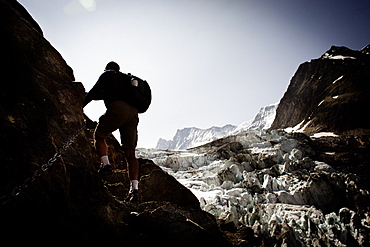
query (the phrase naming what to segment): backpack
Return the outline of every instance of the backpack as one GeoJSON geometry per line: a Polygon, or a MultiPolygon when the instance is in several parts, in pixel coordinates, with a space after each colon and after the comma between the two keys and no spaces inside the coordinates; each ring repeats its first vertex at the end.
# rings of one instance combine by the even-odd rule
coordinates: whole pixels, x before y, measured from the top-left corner
{"type": "Polygon", "coordinates": [[[146,112],[149,107],[151,103],[152,98],[151,91],[150,87],[147,81],[141,79],[135,76],[131,75],[131,82],[135,80],[139,83],[138,84],[137,86],[132,85],[131,83],[130,87],[130,91],[132,99],[132,104],[138,111],[138,113],[142,113],[146,112]]]}

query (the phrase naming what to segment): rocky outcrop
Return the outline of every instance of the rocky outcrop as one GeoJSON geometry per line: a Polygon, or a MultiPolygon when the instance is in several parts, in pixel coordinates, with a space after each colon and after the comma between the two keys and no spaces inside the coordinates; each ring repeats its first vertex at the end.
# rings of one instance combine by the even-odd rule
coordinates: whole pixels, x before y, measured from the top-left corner
{"type": "Polygon", "coordinates": [[[309,134],[325,131],[338,133],[349,130],[362,129],[370,129],[369,121],[364,116],[368,111],[369,105],[370,88],[369,84],[370,76],[370,62],[369,45],[358,51],[351,50],[345,47],[339,47],[333,46],[322,57],[301,64],[293,77],[287,90],[280,102],[276,113],[276,117],[271,127],[273,129],[280,129],[295,126],[309,134]]]}
{"type": "Polygon", "coordinates": [[[104,176],[98,175],[99,160],[92,147],[92,133],[96,123],[87,120],[85,127],[82,106],[85,91],[81,83],[75,83],[72,70],[58,53],[43,36],[40,28],[23,7],[16,1],[0,0],[0,29],[2,34],[3,54],[0,67],[4,80],[0,108],[0,135],[3,142],[0,149],[1,164],[0,169],[0,215],[2,227],[2,240],[17,246],[33,243],[43,246],[89,245],[160,246],[172,245],[177,246],[201,245],[230,246],[229,241],[219,228],[214,216],[202,210],[196,197],[187,189],[151,161],[140,159],[140,180],[142,191],[142,202],[138,204],[127,203],[122,200],[127,192],[128,184],[125,159],[117,141],[112,137],[109,142],[110,154],[114,163],[114,171],[104,176]]]}

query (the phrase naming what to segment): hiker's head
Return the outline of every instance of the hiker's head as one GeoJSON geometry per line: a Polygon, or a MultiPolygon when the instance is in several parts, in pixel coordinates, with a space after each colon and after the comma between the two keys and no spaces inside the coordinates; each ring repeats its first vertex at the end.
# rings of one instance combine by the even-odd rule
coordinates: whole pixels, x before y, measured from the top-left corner
{"type": "Polygon", "coordinates": [[[113,70],[118,71],[120,70],[120,66],[115,62],[112,61],[110,62],[106,65],[105,70],[113,70]]]}

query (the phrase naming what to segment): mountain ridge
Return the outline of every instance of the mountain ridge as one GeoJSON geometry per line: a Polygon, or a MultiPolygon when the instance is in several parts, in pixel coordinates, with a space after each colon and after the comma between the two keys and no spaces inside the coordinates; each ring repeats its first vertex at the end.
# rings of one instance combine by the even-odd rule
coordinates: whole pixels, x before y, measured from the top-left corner
{"type": "Polygon", "coordinates": [[[256,115],[253,119],[245,122],[237,126],[229,124],[222,127],[213,126],[212,128],[202,129],[194,127],[190,127],[182,129],[178,129],[175,135],[172,140],[167,140],[160,138],[157,143],[156,148],[157,149],[183,150],[199,146],[226,136],[236,134],[241,131],[249,129],[268,129],[272,123],[278,103],[274,103],[260,108],[259,112],[256,115]]]}

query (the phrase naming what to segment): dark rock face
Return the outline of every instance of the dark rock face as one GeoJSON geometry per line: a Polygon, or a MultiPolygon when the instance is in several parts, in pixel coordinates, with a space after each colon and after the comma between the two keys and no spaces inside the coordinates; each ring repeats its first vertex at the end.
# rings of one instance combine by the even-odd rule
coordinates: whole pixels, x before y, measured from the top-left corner
{"type": "Polygon", "coordinates": [[[3,241],[10,241],[15,245],[27,244],[33,241],[39,245],[93,244],[143,246],[162,244],[178,246],[201,244],[209,244],[219,246],[230,246],[229,241],[220,230],[214,217],[200,209],[199,203],[193,194],[152,162],[147,160],[140,159],[140,179],[142,191],[142,203],[135,205],[123,201],[129,187],[124,156],[113,136],[110,140],[110,154],[114,163],[114,172],[105,176],[100,176],[97,172],[99,160],[92,147],[92,135],[95,124],[87,119],[86,127],[82,128],[84,116],[82,106],[85,91],[82,84],[73,82],[74,78],[72,70],[57,51],[44,39],[41,29],[22,6],[16,1],[0,0],[0,27],[4,49],[0,68],[4,79],[0,100],[0,135],[3,143],[0,149],[1,164],[0,169],[0,217],[3,230],[1,234],[3,241]],[[54,161],[50,159],[79,130],[81,130],[75,142],[58,157],[54,161]],[[28,186],[17,187],[23,184],[28,186]],[[34,181],[27,179],[33,177],[34,181]]]}
{"type": "MultiPolygon", "coordinates": [[[[358,187],[353,190],[365,189],[370,191],[370,163],[369,165],[370,157],[370,135],[343,135],[338,137],[329,137],[313,138],[313,146],[315,150],[315,158],[324,162],[330,165],[337,170],[347,174],[354,174],[357,178],[358,187]]],[[[353,208],[362,213],[370,211],[370,202],[355,196],[350,200],[353,208]]],[[[353,192],[349,193],[353,195],[353,192]]]]}
{"type": "Polygon", "coordinates": [[[333,47],[318,59],[301,64],[291,80],[290,84],[277,109],[276,117],[271,127],[272,129],[276,129],[296,126],[301,123],[300,128],[306,125],[305,132],[309,134],[322,131],[340,132],[357,129],[370,129],[369,121],[364,116],[368,111],[370,104],[369,98],[370,94],[370,62],[369,45],[360,51],[356,51],[343,47],[333,47]]]}

